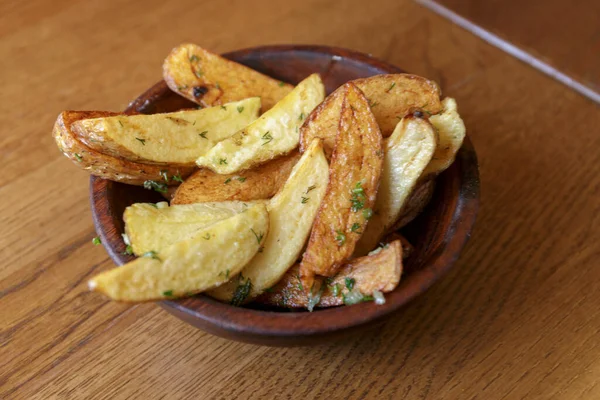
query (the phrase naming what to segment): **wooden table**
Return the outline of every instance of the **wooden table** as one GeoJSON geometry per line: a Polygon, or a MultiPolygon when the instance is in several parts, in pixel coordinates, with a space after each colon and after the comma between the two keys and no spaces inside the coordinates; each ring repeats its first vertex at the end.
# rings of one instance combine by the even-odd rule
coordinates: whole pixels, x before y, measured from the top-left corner
{"type": "Polygon", "coordinates": [[[7,1],[0,3],[0,44],[2,91],[0,112],[2,168],[0,187],[2,233],[0,237],[0,399],[100,398],[237,399],[290,398],[493,399],[600,399],[600,130],[599,105],[413,2],[385,0],[331,2],[323,0],[291,2],[274,7],[270,1],[103,1],[61,0],[7,1]],[[309,348],[268,348],[231,342],[211,336],[182,323],[151,303],[133,306],[113,303],[87,291],[85,282],[92,274],[113,266],[102,248],[91,245],[94,233],[88,201],[88,176],[59,154],[50,135],[51,125],[61,109],[119,110],[161,76],[161,62],[172,46],[189,40],[219,52],[261,44],[284,43],[313,43],[340,46],[367,52],[439,82],[446,94],[456,98],[480,158],[482,185],[481,211],[472,239],[455,268],[433,288],[387,322],[381,330],[336,343],[309,348]]]}

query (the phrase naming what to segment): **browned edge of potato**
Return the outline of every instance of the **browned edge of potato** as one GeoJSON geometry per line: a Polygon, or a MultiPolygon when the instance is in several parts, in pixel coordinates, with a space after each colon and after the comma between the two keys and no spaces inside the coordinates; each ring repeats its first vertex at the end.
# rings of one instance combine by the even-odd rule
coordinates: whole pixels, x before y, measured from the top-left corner
{"type": "Polygon", "coordinates": [[[435,187],[435,179],[433,178],[422,182],[418,183],[408,199],[402,210],[399,218],[389,231],[395,231],[401,229],[416,218],[425,208],[432,198],[435,187]]]}
{"type": "Polygon", "coordinates": [[[382,138],[381,133],[364,95],[354,84],[344,84],[346,93],[342,108],[340,122],[337,131],[336,145],[331,159],[329,181],[326,194],[320,206],[300,268],[300,273],[307,290],[312,290],[315,275],[326,276],[333,276],[351,255],[371,215],[377,192],[383,161],[382,138]]]}
{"type": "Polygon", "coordinates": [[[309,115],[303,124],[300,129],[300,151],[304,152],[314,138],[322,138],[323,148],[327,159],[330,160],[335,144],[336,136],[341,114],[342,104],[345,98],[346,88],[342,86],[326,97],[309,115]]]}
{"type": "Polygon", "coordinates": [[[194,44],[181,44],[173,49],[163,62],[163,78],[171,90],[192,101],[205,107],[218,105],[251,97],[261,97],[262,105],[262,112],[267,111],[293,89],[292,85],[279,81],[238,63],[229,60],[194,44]]]}
{"type": "Polygon", "coordinates": [[[147,181],[163,182],[169,185],[177,185],[181,182],[168,178],[168,182],[164,182],[165,173],[168,177],[178,176],[184,178],[190,175],[196,168],[192,167],[181,168],[152,165],[129,161],[107,155],[91,149],[78,140],[70,127],[74,122],[82,119],[99,118],[117,115],[120,113],[100,111],[62,111],[58,117],[53,129],[53,136],[60,151],[82,169],[89,171],[92,175],[109,180],[128,184],[141,186],[147,181]]]}
{"type": "Polygon", "coordinates": [[[186,204],[202,202],[211,202],[235,200],[242,201],[248,201],[272,198],[285,183],[294,166],[300,158],[300,153],[296,150],[290,154],[280,157],[251,169],[234,174],[221,175],[207,169],[201,169],[197,171],[184,181],[177,189],[172,199],[172,204],[186,204]]]}
{"type": "MultiPolygon", "coordinates": [[[[335,276],[328,280],[324,287],[320,300],[316,307],[327,307],[343,305],[346,296],[350,291],[348,286],[352,286],[353,290],[359,292],[365,296],[372,296],[374,291],[389,292],[396,288],[400,280],[402,269],[403,252],[401,242],[396,240],[383,247],[377,253],[355,259],[346,263],[335,276]]],[[[276,285],[256,299],[257,303],[273,306],[291,308],[309,308],[309,299],[300,276],[299,268],[298,264],[292,266],[276,285]]]]}

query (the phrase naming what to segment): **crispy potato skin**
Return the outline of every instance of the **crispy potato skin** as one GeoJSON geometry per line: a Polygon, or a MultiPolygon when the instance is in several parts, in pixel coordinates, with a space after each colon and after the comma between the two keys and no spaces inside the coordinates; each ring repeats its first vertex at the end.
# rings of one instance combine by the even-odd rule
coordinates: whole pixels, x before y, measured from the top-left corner
{"type": "Polygon", "coordinates": [[[391,135],[399,119],[420,110],[430,115],[439,114],[443,108],[440,101],[441,91],[439,87],[435,82],[416,75],[406,74],[385,74],[351,81],[361,89],[369,101],[373,113],[384,137],[391,135]]]}
{"type": "Polygon", "coordinates": [[[316,218],[307,248],[300,267],[300,273],[307,289],[312,287],[315,275],[333,276],[352,254],[356,243],[360,238],[368,220],[364,210],[372,209],[376,197],[383,161],[382,139],[380,131],[374,117],[369,108],[367,99],[357,87],[350,83],[347,87],[336,142],[330,165],[329,184],[316,218]]]}
{"type": "Polygon", "coordinates": [[[196,103],[206,107],[244,99],[250,97],[261,97],[262,103],[262,112],[267,111],[293,89],[292,85],[277,80],[262,74],[254,70],[208,51],[194,44],[183,44],[174,48],[164,61],[163,68],[163,78],[171,90],[196,103]]]}
{"type": "MultiPolygon", "coordinates": [[[[191,167],[180,168],[152,165],[129,161],[107,155],[91,149],[78,140],[71,127],[74,122],[82,119],[99,118],[118,115],[117,113],[98,111],[63,111],[58,117],[53,130],[53,136],[59,148],[63,154],[81,168],[88,171],[93,175],[110,180],[135,185],[143,185],[144,181],[149,180],[162,181],[161,170],[166,170],[169,176],[179,175],[184,178],[190,175],[197,168],[191,167]]],[[[170,180],[168,185],[179,185],[176,181],[170,180]]]]}
{"type": "MultiPolygon", "coordinates": [[[[366,96],[372,111],[375,116],[383,137],[387,137],[392,134],[399,120],[416,111],[422,111],[430,115],[439,113],[442,109],[440,99],[441,91],[436,83],[416,75],[402,74],[384,74],[352,81],[366,96]]],[[[346,88],[342,86],[327,97],[309,116],[301,128],[300,133],[300,148],[302,152],[314,137],[323,139],[325,155],[330,159],[335,143],[336,129],[339,123],[341,106],[346,88]]]]}
{"type": "Polygon", "coordinates": [[[395,231],[401,229],[417,217],[427,205],[431,199],[435,188],[435,179],[430,179],[419,183],[417,185],[411,194],[402,210],[399,218],[390,230],[391,231],[395,231]]]}
{"type": "MultiPolygon", "coordinates": [[[[375,254],[355,259],[345,264],[329,284],[325,286],[318,307],[327,307],[343,305],[343,295],[349,292],[345,284],[346,278],[355,279],[354,289],[365,295],[371,295],[375,289],[384,292],[389,292],[395,289],[399,283],[402,271],[402,261],[403,257],[401,241],[397,240],[390,243],[388,247],[375,254]],[[333,291],[337,284],[338,293],[336,297],[333,291]]],[[[273,288],[256,299],[258,303],[274,306],[292,308],[308,308],[308,297],[300,278],[300,266],[296,263],[273,288]]]]}
{"type": "Polygon", "coordinates": [[[235,174],[221,175],[206,169],[198,170],[188,178],[178,187],[173,197],[172,204],[184,204],[233,200],[246,201],[272,198],[285,183],[293,168],[300,158],[298,150],[289,154],[275,159],[252,169],[235,174]]]}

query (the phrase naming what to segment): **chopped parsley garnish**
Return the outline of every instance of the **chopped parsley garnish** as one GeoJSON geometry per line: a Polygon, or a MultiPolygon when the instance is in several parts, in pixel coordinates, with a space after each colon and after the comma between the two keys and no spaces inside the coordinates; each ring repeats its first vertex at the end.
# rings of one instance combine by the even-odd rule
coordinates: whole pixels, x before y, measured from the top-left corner
{"type": "Polygon", "coordinates": [[[313,186],[309,186],[306,191],[306,194],[308,194],[308,193],[316,188],[316,185],[311,185],[313,186]]]}
{"type": "Polygon", "coordinates": [[[342,286],[338,283],[336,283],[333,287],[332,293],[334,297],[338,297],[342,291],[342,286]]]}
{"type": "Polygon", "coordinates": [[[240,279],[239,277],[240,282],[236,288],[231,301],[231,305],[240,306],[246,299],[251,292],[252,286],[251,279],[247,279],[243,284],[241,281],[243,280],[243,276],[240,273],[240,279]]]}
{"type": "Polygon", "coordinates": [[[155,208],[158,208],[157,204],[153,203],[148,203],[149,205],[155,208]]]}
{"type": "Polygon", "coordinates": [[[376,102],[372,102],[371,100],[368,100],[369,106],[372,108],[378,105],[379,103],[375,101],[376,102]]]}
{"type": "Polygon", "coordinates": [[[369,219],[372,217],[373,213],[372,209],[371,208],[367,208],[363,210],[363,217],[368,220],[369,219]]]}
{"type": "Polygon", "coordinates": [[[299,274],[297,274],[296,277],[298,280],[298,286],[299,290],[304,291],[303,284],[302,286],[302,281],[299,274]]]}
{"type": "Polygon", "coordinates": [[[122,253],[125,255],[133,255],[133,250],[131,245],[127,245],[126,248],[126,250],[122,253]]]}
{"type": "Polygon", "coordinates": [[[274,288],[272,287],[265,289],[265,292],[270,293],[272,293],[274,290],[274,288]]]}
{"type": "Polygon", "coordinates": [[[303,112],[302,112],[299,117],[299,120],[302,121],[304,119],[305,115],[303,112]]]}
{"type": "Polygon", "coordinates": [[[227,165],[227,160],[226,158],[223,158],[219,159],[219,164],[222,165],[224,164],[227,165]]]}
{"type": "Polygon", "coordinates": [[[166,193],[168,189],[166,184],[161,182],[157,182],[152,180],[146,180],[143,185],[144,188],[150,190],[154,190],[161,193],[166,193]]]}
{"type": "Polygon", "coordinates": [[[264,233],[258,234],[251,228],[252,229],[250,229],[255,236],[257,240],[258,244],[260,244],[264,236],[264,233]]]}
{"type": "Polygon", "coordinates": [[[182,183],[183,183],[183,180],[180,174],[178,174],[173,176],[172,175],[172,180],[182,183]]]}
{"type": "Polygon", "coordinates": [[[222,105],[219,107],[223,110],[227,110],[227,107],[223,105],[222,105]]]}
{"type": "Polygon", "coordinates": [[[361,227],[359,223],[353,223],[353,225],[351,227],[351,232],[360,234],[361,232],[359,231],[360,227],[361,227]]]}
{"type": "Polygon", "coordinates": [[[82,158],[83,159],[81,155],[77,153],[74,153],[74,155],[78,162],[82,162],[82,158]]]}
{"type": "Polygon", "coordinates": [[[218,89],[220,89],[220,86],[218,82],[215,83],[215,88],[218,89]]]}
{"type": "Polygon", "coordinates": [[[160,174],[162,178],[163,178],[165,182],[168,182],[169,178],[168,180],[168,171],[166,170],[160,170],[160,174]]]}
{"type": "Polygon", "coordinates": [[[363,294],[357,291],[351,291],[346,294],[343,295],[343,301],[345,305],[352,305],[357,304],[361,302],[369,300],[369,299],[364,296],[363,295],[363,294]]]}
{"type": "Polygon", "coordinates": [[[345,244],[346,238],[345,234],[339,230],[336,231],[337,235],[335,239],[338,243],[338,246],[342,246],[345,244]]]}
{"type": "Polygon", "coordinates": [[[278,86],[279,85],[281,87],[282,87],[286,84],[283,82],[279,82],[278,86]]]}
{"type": "Polygon", "coordinates": [[[225,184],[229,184],[227,183],[231,182],[231,178],[227,178],[224,182],[225,184]]]}
{"type": "Polygon", "coordinates": [[[346,288],[350,291],[354,288],[355,283],[355,279],[353,278],[347,278],[349,277],[345,278],[345,284],[346,288]]]}
{"type": "Polygon", "coordinates": [[[201,70],[197,70],[193,73],[197,76],[195,77],[201,78],[203,74],[201,70]]]}
{"type": "Polygon", "coordinates": [[[98,245],[102,243],[100,237],[95,237],[92,239],[92,243],[95,245],[98,245]]]}
{"type": "Polygon", "coordinates": [[[309,198],[310,197],[301,197],[301,203],[304,204],[308,202],[309,198]]]}
{"type": "Polygon", "coordinates": [[[311,288],[308,300],[307,308],[309,312],[312,312],[315,306],[320,302],[325,286],[326,285],[320,284],[317,293],[314,292],[314,282],[311,288]]]}
{"type": "Polygon", "coordinates": [[[272,134],[271,136],[270,131],[268,131],[262,136],[262,140],[264,140],[263,146],[271,142],[273,139],[272,134]]]}
{"type": "Polygon", "coordinates": [[[199,132],[199,136],[205,139],[207,139],[206,135],[208,132],[209,131],[204,131],[200,133],[199,132]]]}
{"type": "Polygon", "coordinates": [[[153,259],[160,260],[160,259],[157,254],[156,251],[148,251],[141,256],[144,257],[151,258],[153,259]]]}
{"type": "Polygon", "coordinates": [[[230,270],[228,269],[227,269],[225,274],[225,278],[228,279],[229,279],[230,274],[230,270]]]}
{"type": "Polygon", "coordinates": [[[197,55],[193,55],[189,58],[190,62],[197,62],[199,61],[199,57],[197,55]]]}
{"type": "Polygon", "coordinates": [[[397,119],[400,120],[403,118],[400,116],[396,116],[397,119]]]}
{"type": "Polygon", "coordinates": [[[244,107],[242,106],[238,106],[237,109],[238,113],[242,113],[244,109],[244,107]]]}
{"type": "Polygon", "coordinates": [[[209,234],[208,232],[204,237],[203,235],[203,239],[208,240],[210,240],[211,236],[210,232],[209,234]]]}
{"type": "Polygon", "coordinates": [[[362,187],[362,182],[358,182],[355,187],[355,188],[351,190],[352,195],[351,196],[351,210],[352,212],[356,212],[364,208],[364,203],[365,197],[364,190],[362,187]]]}
{"type": "Polygon", "coordinates": [[[245,177],[237,177],[236,179],[241,182],[245,182],[247,178],[245,177]]]}
{"type": "Polygon", "coordinates": [[[143,144],[141,145],[145,145],[146,139],[137,138],[136,136],[136,140],[137,140],[141,143],[143,144]]]}
{"type": "Polygon", "coordinates": [[[395,87],[396,83],[397,82],[393,82],[390,86],[386,91],[388,93],[395,87]]]}
{"type": "Polygon", "coordinates": [[[167,290],[167,291],[162,292],[163,296],[169,297],[172,297],[173,295],[173,290],[167,290]]]}
{"type": "Polygon", "coordinates": [[[119,119],[118,122],[121,127],[123,127],[123,125],[121,121],[119,119]]]}

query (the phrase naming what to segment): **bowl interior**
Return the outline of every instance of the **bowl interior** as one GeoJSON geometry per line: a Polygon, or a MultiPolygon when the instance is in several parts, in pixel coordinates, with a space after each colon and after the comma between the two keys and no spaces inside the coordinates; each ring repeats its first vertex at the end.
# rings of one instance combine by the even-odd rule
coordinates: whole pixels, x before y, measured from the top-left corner
{"type": "MultiPolygon", "coordinates": [[[[470,234],[478,206],[479,182],[476,155],[467,137],[453,165],[438,177],[433,198],[423,213],[401,231],[415,247],[413,255],[406,261],[401,282],[396,290],[386,295],[386,304],[379,306],[371,302],[351,306],[324,309],[313,312],[292,312],[282,309],[270,309],[240,308],[221,303],[202,295],[188,299],[160,302],[168,311],[193,324],[215,334],[239,340],[267,344],[301,344],[312,337],[333,334],[348,328],[363,326],[381,318],[394,311],[425,290],[453,264],[470,234]]],[[[320,73],[328,93],[349,80],[378,74],[403,72],[398,68],[363,54],[341,49],[317,46],[268,46],[233,52],[224,56],[275,78],[295,84],[313,72],[320,73]]],[[[154,202],[164,200],[157,193],[140,188],[92,177],[90,187],[92,209],[97,230],[108,252],[117,265],[122,265],[134,258],[123,254],[125,247],[120,235],[124,230],[122,215],[126,207],[137,202],[154,202]]],[[[170,91],[162,80],[131,103],[126,112],[147,114],[174,111],[196,105],[170,91]]]]}

